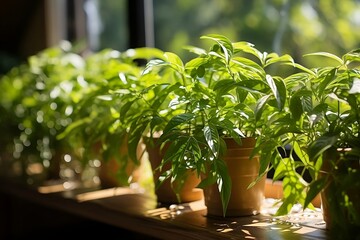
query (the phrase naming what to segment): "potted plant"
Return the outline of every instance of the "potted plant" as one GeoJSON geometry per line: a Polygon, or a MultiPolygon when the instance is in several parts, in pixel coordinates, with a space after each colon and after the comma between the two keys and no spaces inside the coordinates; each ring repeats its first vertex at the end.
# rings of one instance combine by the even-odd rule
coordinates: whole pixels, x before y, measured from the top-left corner
{"type": "MultiPolygon", "coordinates": [[[[282,109],[284,97],[284,84],[280,76],[273,77],[265,71],[274,63],[293,62],[290,56],[286,55],[280,57],[276,54],[262,53],[251,44],[246,42],[239,42],[233,43],[223,35],[207,35],[202,38],[211,40],[215,42],[209,51],[195,47],[187,48],[198,56],[185,63],[175,54],[171,54],[171,61],[164,61],[150,62],[150,69],[158,68],[174,72],[171,76],[179,86],[171,93],[175,94],[172,108],[177,110],[163,129],[159,144],[168,144],[161,166],[171,163],[171,169],[165,172],[162,179],[181,180],[189,168],[203,178],[198,187],[204,188],[206,196],[208,186],[216,186],[219,196],[221,210],[216,212],[208,208],[209,213],[231,216],[227,209],[231,196],[235,194],[236,189],[231,178],[224,158],[233,146],[246,146],[246,140],[250,139],[253,145],[247,147],[251,151],[245,151],[248,155],[244,157],[246,160],[253,159],[256,171],[246,183],[244,189],[255,190],[256,183],[263,185],[258,188],[263,192],[264,186],[265,171],[259,176],[259,160],[252,150],[256,145],[257,137],[262,134],[262,129],[266,127],[273,108],[282,109]]],[[[251,214],[259,210],[259,204],[255,204],[255,209],[249,208],[244,214],[240,209],[237,215],[251,214]]],[[[263,195],[260,190],[260,194],[256,194],[258,201],[262,201],[263,195]]]]}
{"type": "Polygon", "coordinates": [[[360,206],[359,202],[360,198],[360,134],[360,69],[357,67],[360,60],[359,50],[354,50],[344,54],[341,58],[326,52],[310,54],[313,56],[319,56],[334,60],[337,64],[324,67],[317,67],[318,73],[315,79],[320,79],[324,97],[322,116],[326,127],[324,131],[310,143],[308,153],[311,160],[316,168],[316,177],[309,187],[308,193],[305,205],[317,194],[321,193],[321,198],[324,217],[328,229],[333,233],[340,237],[349,239],[360,236],[360,206]]]}
{"type": "Polygon", "coordinates": [[[1,88],[4,92],[1,96],[0,100],[5,116],[11,117],[10,124],[6,123],[1,130],[8,132],[10,131],[7,146],[7,150],[11,151],[11,159],[6,160],[12,162],[10,171],[15,172],[15,175],[22,175],[28,183],[32,183],[49,179],[55,179],[59,178],[59,168],[60,156],[66,149],[66,142],[58,141],[55,136],[70,123],[71,119],[70,115],[76,103],[76,99],[81,98],[82,93],[81,88],[75,79],[82,70],[83,62],[79,54],[74,51],[68,42],[63,42],[58,46],[46,49],[30,57],[27,62],[12,69],[5,75],[1,79],[1,88]],[[11,125],[14,128],[7,128],[11,125]]]}
{"type": "Polygon", "coordinates": [[[319,66],[307,68],[298,64],[294,64],[300,71],[285,78],[286,88],[288,92],[286,102],[285,111],[277,112],[271,122],[272,130],[263,135],[263,146],[277,146],[281,149],[288,148],[289,154],[282,158],[277,150],[268,155],[275,170],[274,179],[283,179],[284,196],[276,215],[283,215],[290,212],[294,204],[301,203],[303,208],[312,207],[311,201],[320,194],[323,210],[330,209],[329,213],[323,212],[327,227],[333,229],[333,233],[339,234],[343,237],[350,237],[348,232],[356,233],[359,226],[359,207],[358,203],[359,179],[359,72],[356,63],[360,60],[357,49],[345,54],[341,58],[326,52],[310,53],[306,56],[317,56],[329,61],[322,61],[319,66]],[[309,174],[309,178],[305,179],[305,173],[309,174]]]}
{"type": "MultiPolygon", "coordinates": [[[[133,103],[131,97],[133,92],[141,91],[146,88],[149,83],[145,79],[141,79],[141,74],[144,67],[139,61],[147,61],[154,57],[163,55],[160,50],[152,48],[136,48],[121,52],[111,49],[105,49],[99,52],[91,54],[85,58],[86,68],[83,77],[87,84],[88,91],[78,104],[73,114],[74,120],[57,138],[63,139],[66,138],[75,149],[82,148],[81,161],[84,166],[95,160],[100,160],[99,172],[100,182],[103,187],[128,186],[132,183],[138,184],[141,179],[140,172],[146,170],[142,168],[141,145],[137,144],[135,148],[135,157],[131,159],[128,152],[127,144],[129,127],[122,111],[129,103],[133,103]]],[[[133,112],[140,111],[142,105],[137,105],[133,112]]]]}
{"type": "MultiPolygon", "coordinates": [[[[156,182],[155,191],[158,202],[166,204],[198,200],[202,198],[202,190],[193,188],[199,183],[197,176],[192,175],[187,178],[187,184],[191,185],[182,189],[182,183],[171,183],[167,181],[163,184],[158,184],[157,180],[160,176],[163,170],[159,170],[159,164],[163,156],[163,152],[156,143],[166,124],[173,115],[180,111],[176,106],[177,101],[175,92],[180,91],[181,84],[174,78],[172,70],[158,67],[169,62],[176,61],[175,54],[169,53],[164,53],[148,62],[139,80],[144,83],[142,88],[131,89],[125,94],[120,97],[121,101],[124,103],[121,107],[120,112],[121,113],[120,120],[123,125],[127,126],[128,134],[128,148],[130,158],[135,160],[139,157],[137,153],[137,147],[139,143],[145,145],[145,154],[148,158],[151,165],[155,182],[156,182]],[[181,186],[182,190],[177,194],[171,189],[171,185],[181,186]]],[[[113,92],[111,97],[116,97],[117,93],[113,92]]]]}

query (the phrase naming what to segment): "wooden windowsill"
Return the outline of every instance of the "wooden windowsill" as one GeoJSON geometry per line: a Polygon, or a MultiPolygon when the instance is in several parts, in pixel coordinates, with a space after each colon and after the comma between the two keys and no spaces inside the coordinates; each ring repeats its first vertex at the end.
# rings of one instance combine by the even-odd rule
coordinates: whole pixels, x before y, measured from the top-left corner
{"type": "MultiPolygon", "coordinates": [[[[60,186],[54,185],[53,191],[46,191],[45,187],[36,189],[17,184],[7,180],[0,179],[0,196],[6,196],[24,201],[33,202],[41,206],[69,213],[116,227],[125,229],[159,239],[273,239],[275,235],[277,239],[329,239],[322,223],[322,216],[320,212],[313,213],[309,212],[300,212],[277,218],[271,217],[271,202],[266,202],[263,213],[254,216],[231,218],[215,218],[206,216],[206,209],[203,200],[183,204],[159,205],[154,197],[140,192],[135,189],[123,188],[99,189],[84,189],[78,188],[60,191],[60,186]]],[[[273,198],[281,196],[281,183],[268,181],[266,185],[266,197],[273,198]]]]}

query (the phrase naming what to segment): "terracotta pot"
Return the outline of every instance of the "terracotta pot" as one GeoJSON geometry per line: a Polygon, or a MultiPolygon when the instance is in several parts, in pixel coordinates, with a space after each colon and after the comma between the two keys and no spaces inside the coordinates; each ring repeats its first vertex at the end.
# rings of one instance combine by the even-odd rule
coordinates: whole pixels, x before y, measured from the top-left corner
{"type": "Polygon", "coordinates": [[[225,216],[223,212],[222,204],[217,185],[215,184],[205,189],[204,193],[205,199],[205,204],[207,208],[207,215],[211,216],[228,217],[233,217],[255,215],[260,213],[261,208],[265,195],[265,185],[266,175],[256,184],[252,187],[248,189],[248,187],[258,176],[260,164],[258,155],[251,159],[250,160],[250,155],[255,145],[255,139],[251,138],[246,138],[242,140],[243,144],[240,146],[232,139],[225,139],[228,148],[227,152],[223,158],[228,168],[228,169],[232,183],[231,195],[225,216]]]}
{"type": "Polygon", "coordinates": [[[104,188],[118,187],[125,186],[132,183],[137,182],[139,179],[140,172],[139,170],[139,166],[135,165],[131,160],[128,160],[128,163],[126,167],[125,174],[127,175],[128,179],[127,183],[123,182],[120,181],[118,176],[117,175],[120,170],[121,166],[121,163],[117,160],[113,158],[114,159],[110,159],[107,161],[102,161],[98,174],[100,179],[101,185],[104,188]]]}
{"type": "MultiPolygon", "coordinates": [[[[189,170],[185,181],[179,195],[180,199],[178,199],[172,187],[169,179],[165,180],[159,187],[155,189],[155,193],[157,197],[157,201],[161,203],[169,204],[174,203],[182,203],[200,200],[203,199],[203,190],[195,187],[200,183],[201,179],[197,176],[195,172],[189,170]]],[[[146,150],[148,154],[150,164],[153,170],[153,177],[154,181],[157,181],[163,172],[171,168],[170,164],[166,165],[162,170],[163,171],[158,170],[158,166],[160,165],[163,158],[163,154],[166,149],[166,145],[161,152],[160,146],[155,144],[151,144],[147,138],[146,145],[146,150]]],[[[175,187],[177,183],[175,181],[174,185],[175,187]]],[[[154,141],[156,144],[156,139],[154,141]]]]}
{"type": "MultiPolygon", "coordinates": [[[[101,160],[101,165],[99,169],[98,175],[100,179],[101,187],[106,188],[126,186],[132,183],[138,182],[141,176],[142,157],[145,147],[143,144],[139,143],[137,150],[138,157],[140,160],[140,165],[135,164],[128,156],[128,150],[126,141],[122,141],[124,142],[119,146],[119,152],[121,159],[117,159],[113,158],[105,160],[101,160]],[[124,181],[121,181],[118,175],[120,173],[125,174],[122,176],[124,181]],[[123,172],[122,172],[121,168],[125,168],[123,172]]],[[[95,146],[99,149],[101,143],[98,143],[98,146],[95,146]]]]}

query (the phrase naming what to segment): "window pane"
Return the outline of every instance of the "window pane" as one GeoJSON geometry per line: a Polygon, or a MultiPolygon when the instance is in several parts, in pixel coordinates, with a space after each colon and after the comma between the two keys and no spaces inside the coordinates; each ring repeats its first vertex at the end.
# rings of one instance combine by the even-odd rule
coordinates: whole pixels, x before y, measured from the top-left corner
{"type": "Polygon", "coordinates": [[[87,0],[84,6],[88,19],[88,33],[90,46],[92,50],[100,50],[106,48],[110,48],[115,49],[120,51],[124,50],[128,48],[128,37],[127,14],[127,9],[126,0],[87,0]]]}
{"type": "Polygon", "coordinates": [[[199,40],[199,36],[211,33],[223,34],[233,41],[247,41],[253,43],[259,50],[269,52],[273,51],[282,54],[287,53],[298,59],[303,59],[301,55],[316,51],[328,51],[339,55],[356,48],[360,47],[360,4],[358,0],[285,1],[273,0],[269,1],[257,0],[199,0],[195,1],[189,0],[158,1],[154,0],[155,45],[163,50],[174,51],[180,55],[187,55],[186,50],[182,50],[183,46],[189,45],[204,46],[204,40],[199,40]]]}

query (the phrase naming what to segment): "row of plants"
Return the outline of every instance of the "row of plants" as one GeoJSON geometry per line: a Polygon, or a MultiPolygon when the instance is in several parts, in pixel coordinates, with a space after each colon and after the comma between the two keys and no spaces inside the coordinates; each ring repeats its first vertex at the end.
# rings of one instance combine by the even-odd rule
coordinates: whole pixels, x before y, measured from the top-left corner
{"type": "MultiPolygon", "coordinates": [[[[64,43],[61,47],[47,50],[35,56],[31,56],[26,63],[12,69],[1,80],[1,88],[3,92],[1,96],[1,131],[7,136],[1,138],[2,142],[1,147],[3,159],[3,164],[9,164],[15,175],[25,173],[26,166],[31,164],[42,163],[37,165],[48,169],[49,175],[58,175],[59,168],[54,164],[56,156],[54,149],[62,149],[61,145],[65,143],[57,140],[56,135],[69,124],[71,120],[70,116],[77,103],[86,89],[77,84],[76,79],[83,67],[83,59],[78,55],[61,49],[69,49],[68,45],[64,43]]],[[[40,173],[42,169],[38,169],[35,173],[40,173]]]]}
{"type": "Polygon", "coordinates": [[[87,167],[92,164],[99,165],[91,161],[96,159],[106,163],[114,158],[119,169],[115,173],[114,179],[120,184],[129,185],[129,180],[125,170],[127,158],[126,154],[120,153],[118,145],[123,141],[125,128],[120,122],[116,112],[122,106],[117,99],[110,101],[104,96],[110,91],[118,89],[124,89],[124,95],[132,87],[139,88],[149,84],[138,80],[143,68],[135,60],[162,56],[162,51],[155,49],[139,49],[121,53],[112,49],[106,49],[100,52],[88,54],[80,52],[68,42],[63,42],[57,46],[46,49],[29,58],[27,62],[10,70],[6,75],[2,76],[0,83],[3,94],[1,94],[1,130],[4,134],[1,138],[1,156],[2,174],[19,177],[33,184],[38,184],[45,180],[63,178],[75,180],[79,180],[87,167]],[[69,165],[69,171],[59,169],[64,161],[69,165]]]}
{"type": "MultiPolygon", "coordinates": [[[[327,224],[333,228],[355,231],[360,226],[359,189],[359,170],[360,70],[358,66],[360,55],[358,50],[353,50],[340,57],[324,52],[313,53],[305,56],[319,59],[319,66],[301,66],[290,55],[262,52],[249,42],[233,42],[224,36],[212,34],[200,37],[210,44],[209,50],[192,46],[185,47],[196,56],[185,63],[177,54],[152,48],[130,49],[122,53],[112,50],[108,50],[85,57],[60,48],[51,49],[31,58],[28,65],[14,69],[0,81],[1,87],[5,93],[1,98],[1,119],[4,133],[17,133],[1,146],[14,146],[15,152],[45,142],[38,140],[46,138],[53,151],[60,149],[55,143],[66,144],[73,154],[87,164],[96,154],[105,160],[116,158],[120,164],[118,176],[122,183],[128,183],[133,171],[126,170],[129,165],[140,166],[144,154],[139,153],[139,144],[154,145],[161,147],[163,156],[160,165],[152,170],[160,170],[160,176],[154,179],[157,189],[168,180],[181,202],[180,195],[189,171],[196,174],[200,181],[198,187],[205,189],[215,185],[220,195],[223,217],[227,212],[228,204],[233,194],[233,182],[229,174],[229,169],[224,159],[230,148],[227,139],[232,138],[240,147],[247,137],[255,139],[255,146],[248,158],[259,158],[259,166],[254,180],[249,184],[248,189],[252,188],[266,176],[269,171],[274,170],[273,180],[282,180],[284,193],[276,215],[288,214],[296,203],[301,203],[304,208],[313,207],[311,201],[319,194],[328,199],[327,203],[336,203],[336,207],[330,207],[332,216],[327,224]],[[118,147],[126,143],[127,151],[120,152],[118,147]],[[35,64],[42,56],[44,65],[35,64]],[[304,178],[305,174],[311,175],[310,180],[304,178]],[[31,136],[36,140],[29,145],[31,136]]],[[[39,153],[35,159],[40,159],[45,167],[52,158],[53,154],[46,159],[39,153]]],[[[19,153],[12,156],[18,159],[19,153]]]]}

